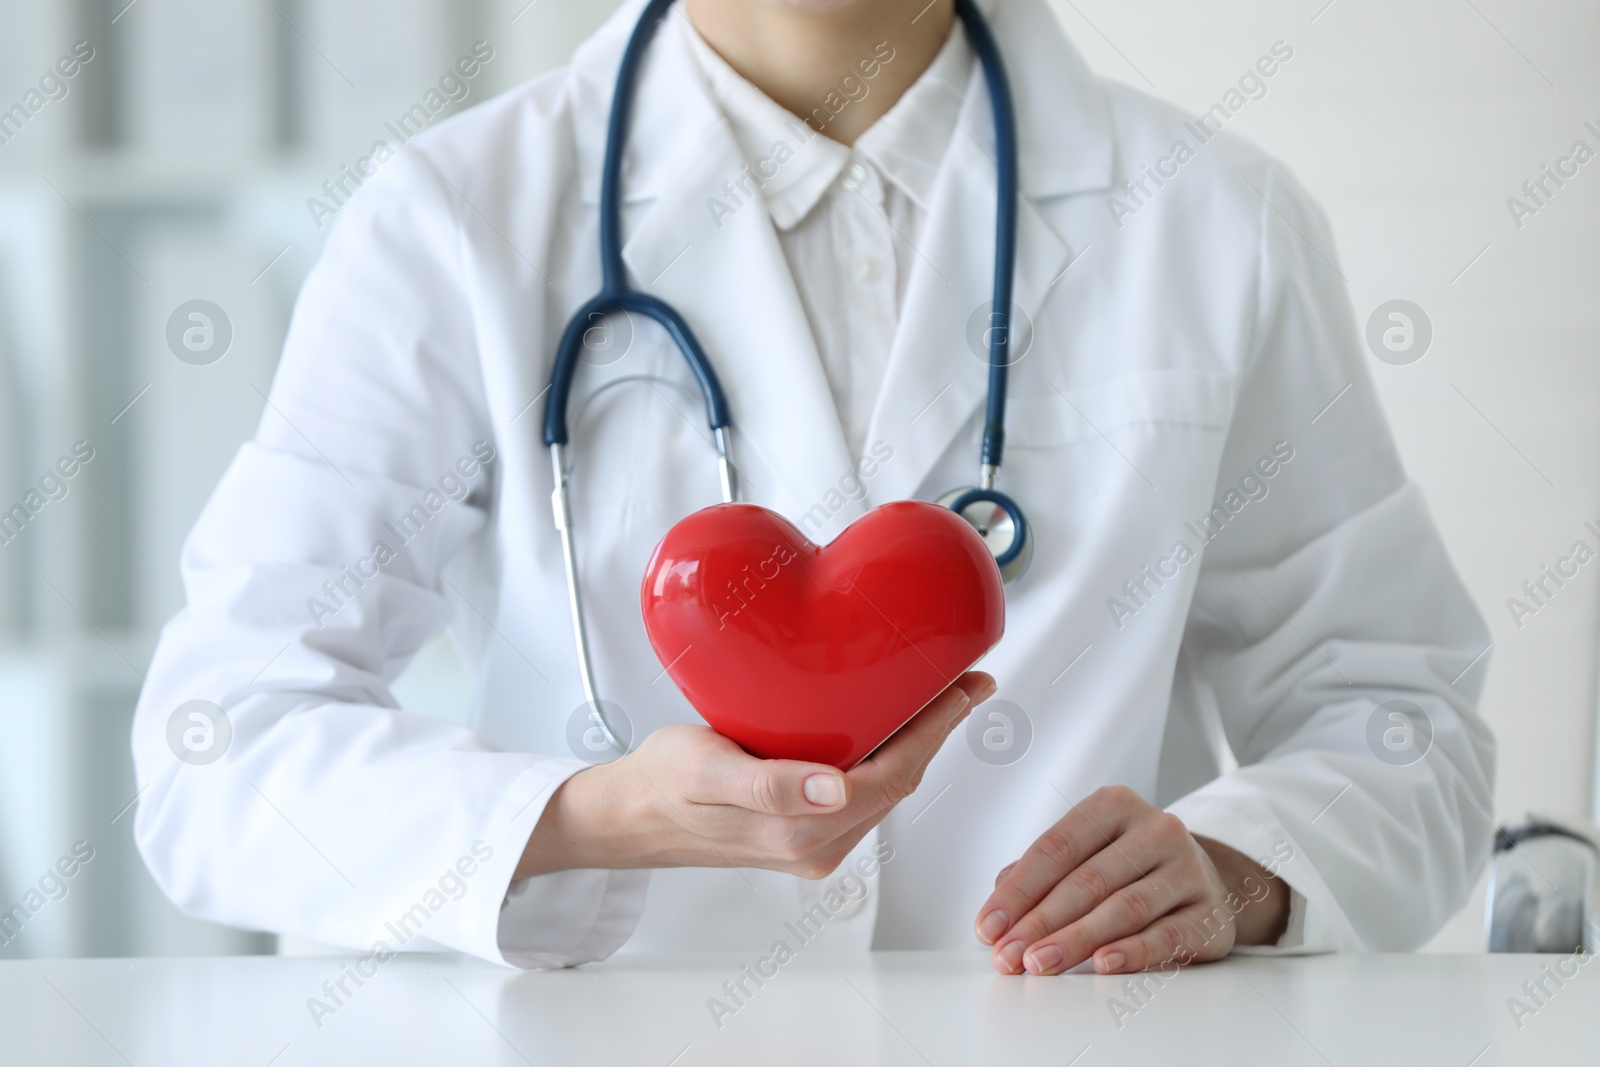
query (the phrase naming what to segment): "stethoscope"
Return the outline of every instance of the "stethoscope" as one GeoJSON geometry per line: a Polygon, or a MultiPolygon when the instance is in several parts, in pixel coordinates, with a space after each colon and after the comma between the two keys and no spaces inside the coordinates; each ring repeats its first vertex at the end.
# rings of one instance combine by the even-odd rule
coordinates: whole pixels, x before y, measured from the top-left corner
{"type": "MultiPolygon", "coordinates": [[[[691,368],[702,394],[716,450],[723,502],[735,502],[739,485],[731,456],[732,421],[726,396],[706,353],[680,314],[664,301],[629,287],[621,251],[621,174],[632,101],[643,54],[674,0],[649,0],[621,59],[608,126],[599,211],[602,289],[569,320],[558,346],[545,407],[543,437],[550,453],[555,488],[552,499],[555,525],[561,537],[572,624],[589,717],[620,756],[629,745],[614,732],[599,699],[585,625],[576,556],[565,449],[569,440],[567,407],[587,332],[607,316],[635,312],[655,321],[666,331],[691,368]]],[[[1017,150],[1014,110],[1002,58],[988,26],[972,0],[955,0],[956,11],[982,64],[992,107],[996,142],[997,195],[994,282],[988,335],[989,377],[978,486],[953,490],[938,500],[958,513],[984,538],[1007,585],[1021,577],[1032,557],[1033,546],[1027,521],[1015,500],[997,488],[1005,437],[1004,425],[1009,363],[1009,322],[1014,275],[1017,192],[1017,150]]]]}

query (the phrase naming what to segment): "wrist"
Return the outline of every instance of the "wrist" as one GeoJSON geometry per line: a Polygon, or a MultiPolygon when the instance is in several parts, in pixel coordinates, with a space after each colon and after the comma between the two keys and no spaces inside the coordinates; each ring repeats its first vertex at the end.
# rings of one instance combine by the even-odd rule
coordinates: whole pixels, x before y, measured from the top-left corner
{"type": "Polygon", "coordinates": [[[1210,859],[1228,897],[1229,911],[1235,911],[1235,945],[1270,945],[1280,940],[1288,925],[1291,890],[1281,880],[1270,874],[1244,854],[1220,842],[1194,834],[1197,842],[1210,859]]]}
{"type": "Polygon", "coordinates": [[[610,765],[600,765],[574,774],[558,786],[545,807],[531,834],[513,878],[520,879],[567,870],[617,866],[610,858],[606,831],[629,823],[616,808],[616,792],[609,773],[610,765]]]}

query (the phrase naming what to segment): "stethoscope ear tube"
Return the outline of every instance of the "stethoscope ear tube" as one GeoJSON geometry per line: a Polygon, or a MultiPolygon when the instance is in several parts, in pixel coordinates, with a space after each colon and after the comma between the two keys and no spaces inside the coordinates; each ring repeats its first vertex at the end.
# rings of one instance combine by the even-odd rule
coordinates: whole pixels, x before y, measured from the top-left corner
{"type": "Polygon", "coordinates": [[[980,461],[984,467],[998,468],[1003,460],[1005,415],[1008,386],[1008,369],[1013,360],[1010,353],[1010,324],[1015,271],[1018,187],[1017,162],[1018,150],[1014,105],[1004,61],[990,28],[973,0],[956,0],[956,11],[981,62],[991,103],[995,140],[997,199],[993,294],[988,334],[989,346],[989,383],[980,461]]]}
{"type": "Polygon", "coordinates": [[[572,386],[582,360],[584,337],[597,320],[613,314],[633,313],[648,317],[662,326],[690,367],[703,394],[709,428],[715,433],[729,430],[732,425],[730,406],[719,378],[698,340],[680,314],[670,305],[646,293],[625,289],[617,293],[603,292],[587,302],[567,324],[557,350],[544,409],[543,439],[546,446],[569,444],[567,412],[572,386]]]}
{"type": "Polygon", "coordinates": [[[1011,314],[1015,272],[1018,190],[1018,149],[1014,104],[1003,58],[988,25],[973,0],[956,0],[956,11],[981,62],[992,110],[995,142],[997,198],[993,295],[987,332],[989,376],[980,458],[980,487],[949,494],[942,500],[978,530],[992,550],[1006,585],[1016,582],[1029,566],[1034,548],[1032,532],[1020,507],[1011,497],[995,488],[1004,451],[1009,366],[1015,361],[1011,348],[1011,314]],[[995,551],[999,524],[967,514],[974,504],[989,504],[1002,510],[1008,521],[1010,539],[1003,549],[995,551]]]}
{"type": "MultiPolygon", "coordinates": [[[[660,323],[689,364],[704,394],[709,427],[713,432],[729,430],[732,424],[728,401],[709,358],[681,315],[666,302],[629,288],[623,259],[621,228],[622,172],[636,83],[644,52],[674,0],[650,0],[628,41],[616,80],[608,125],[599,212],[602,290],[578,311],[568,323],[558,347],[545,406],[543,435],[546,446],[569,443],[567,412],[571,388],[582,358],[584,336],[597,321],[615,313],[636,312],[660,323]]],[[[726,462],[725,445],[719,445],[719,456],[726,462]]]]}

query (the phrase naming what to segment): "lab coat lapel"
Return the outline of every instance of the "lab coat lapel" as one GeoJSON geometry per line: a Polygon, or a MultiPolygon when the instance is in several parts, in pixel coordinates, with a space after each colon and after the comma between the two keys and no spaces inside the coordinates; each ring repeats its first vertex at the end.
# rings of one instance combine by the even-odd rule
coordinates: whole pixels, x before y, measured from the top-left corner
{"type": "MultiPolygon", "coordinates": [[[[882,391],[875,409],[868,440],[886,442],[894,452],[871,487],[875,501],[914,496],[926,475],[987,395],[988,363],[981,341],[992,292],[996,178],[988,146],[981,149],[963,122],[941,172],[909,284],[882,391]]],[[[1013,301],[1017,323],[1033,320],[1051,284],[1071,259],[1071,251],[1023,197],[1019,201],[1018,252],[1013,301]]],[[[974,438],[971,477],[976,483],[979,460],[974,438]]],[[[988,97],[980,91],[968,95],[969,108],[974,95],[985,110],[988,97]]],[[[930,486],[935,494],[955,486],[930,486]]]]}
{"type": "Polygon", "coordinates": [[[623,250],[633,285],[676,306],[707,351],[728,395],[734,418],[734,461],[744,481],[744,498],[776,508],[795,521],[826,499],[828,521],[811,528],[820,539],[829,539],[864,508],[848,498],[838,508],[840,480],[853,466],[822,362],[778,236],[762,200],[732,197],[724,184],[740,181],[746,162],[726,121],[712,99],[682,33],[690,32],[676,10],[661,30],[641,79],[633,126],[642,136],[632,141],[641,187],[650,192],[623,250]]]}
{"type": "MultiPolygon", "coordinates": [[[[993,285],[996,184],[992,112],[980,65],[974,64],[958,124],[935,187],[923,238],[919,241],[896,336],[867,440],[890,445],[894,455],[871,486],[874,503],[912,496],[987,395],[988,362],[983,340],[993,285]]],[[[1050,290],[1077,253],[1044,219],[1032,200],[1104,188],[1110,184],[1113,153],[1109,113],[1103,91],[1065,38],[1053,16],[1038,0],[980,0],[1006,60],[1016,106],[1020,154],[1017,254],[1013,299],[1013,326],[1034,321],[1050,290]]],[[[978,477],[978,438],[972,435],[972,482],[978,477]]],[[[956,486],[926,486],[934,495],[956,486]]]]}

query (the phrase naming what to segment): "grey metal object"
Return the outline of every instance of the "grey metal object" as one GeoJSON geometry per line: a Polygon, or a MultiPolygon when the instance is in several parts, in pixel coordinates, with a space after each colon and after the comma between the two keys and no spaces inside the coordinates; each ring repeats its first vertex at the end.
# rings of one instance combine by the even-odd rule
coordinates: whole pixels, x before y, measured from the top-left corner
{"type": "MultiPolygon", "coordinates": [[[[1020,535],[1024,537],[1020,554],[1000,568],[1003,581],[1008,586],[1019,580],[1028,569],[1034,554],[1034,538],[1019,530],[1012,517],[1001,508],[984,501],[975,501],[957,513],[976,530],[997,560],[1009,551],[1020,535]]],[[[999,468],[985,465],[982,469],[981,489],[994,490],[999,468]]],[[[945,507],[952,507],[968,490],[958,487],[938,497],[937,503],[945,507]]]]}
{"type": "MultiPolygon", "coordinates": [[[[569,483],[564,446],[557,444],[550,447],[553,480],[552,507],[555,527],[560,533],[570,612],[582,685],[591,720],[618,756],[627,754],[631,730],[618,732],[608,718],[599,695],[587,632],[577,564],[569,483]]],[[[737,479],[731,460],[731,432],[720,428],[716,433],[719,473],[724,503],[735,502],[737,495],[737,479]]]]}
{"type": "Polygon", "coordinates": [[[1593,953],[1600,945],[1600,898],[1597,893],[1597,872],[1600,868],[1600,847],[1588,833],[1550,820],[1533,819],[1514,827],[1503,828],[1496,834],[1496,851],[1485,911],[1488,951],[1512,953],[1593,953]]]}
{"type": "Polygon", "coordinates": [[[733,503],[738,497],[738,485],[736,472],[732,464],[731,453],[731,429],[725,427],[714,430],[716,448],[718,459],[719,478],[724,502],[733,503]]]}

